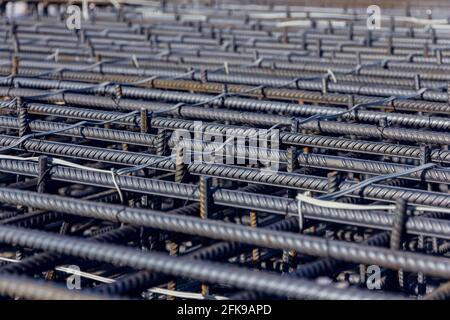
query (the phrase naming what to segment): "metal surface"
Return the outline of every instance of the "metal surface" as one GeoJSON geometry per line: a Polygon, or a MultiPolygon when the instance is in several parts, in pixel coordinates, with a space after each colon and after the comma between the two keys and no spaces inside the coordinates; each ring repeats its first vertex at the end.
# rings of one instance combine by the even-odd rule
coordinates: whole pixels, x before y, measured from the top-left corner
{"type": "Polygon", "coordinates": [[[367,30],[365,4],[334,8],[276,4],[247,5],[170,2],[94,1],[81,18],[80,30],[67,29],[67,3],[60,1],[29,1],[24,13],[11,17],[11,3],[1,1],[0,9],[0,299],[298,299],[449,299],[450,198],[450,118],[449,77],[450,65],[449,6],[426,11],[421,4],[384,6],[381,29],[367,30]]]}

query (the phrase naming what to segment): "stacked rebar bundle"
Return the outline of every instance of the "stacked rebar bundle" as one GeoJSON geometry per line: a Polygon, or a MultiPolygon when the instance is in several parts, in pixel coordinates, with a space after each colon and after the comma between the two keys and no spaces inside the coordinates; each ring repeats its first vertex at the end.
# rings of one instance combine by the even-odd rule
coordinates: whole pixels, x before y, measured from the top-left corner
{"type": "Polygon", "coordinates": [[[30,1],[21,15],[14,14],[9,1],[0,2],[0,298],[5,299],[347,299],[445,299],[449,298],[450,200],[450,117],[450,56],[449,11],[405,7],[382,10],[380,28],[369,27],[365,8],[323,8],[275,5],[236,5],[218,2],[198,4],[130,1],[96,2],[92,4],[30,1]],[[67,19],[80,19],[80,28],[71,28],[67,19]]]}

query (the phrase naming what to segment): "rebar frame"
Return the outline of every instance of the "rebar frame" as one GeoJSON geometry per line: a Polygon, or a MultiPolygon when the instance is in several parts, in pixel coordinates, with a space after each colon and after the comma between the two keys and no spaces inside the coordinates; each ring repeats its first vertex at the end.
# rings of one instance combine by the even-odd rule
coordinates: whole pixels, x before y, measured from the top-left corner
{"type": "Polygon", "coordinates": [[[1,299],[272,299],[448,299],[450,206],[450,133],[450,41],[447,8],[425,18],[423,10],[410,8],[403,14],[385,9],[383,28],[367,31],[365,10],[273,5],[248,6],[225,3],[190,5],[151,2],[136,6],[122,4],[119,9],[107,2],[90,8],[80,30],[69,30],[65,24],[67,3],[57,1],[28,1],[28,12],[21,20],[9,17],[0,9],[0,295],[1,299]],[[65,290],[71,272],[69,266],[77,266],[81,271],[81,290],[65,290]],[[378,290],[372,290],[366,272],[375,267],[378,290]],[[318,277],[328,277],[330,284],[317,284],[318,277]]]}

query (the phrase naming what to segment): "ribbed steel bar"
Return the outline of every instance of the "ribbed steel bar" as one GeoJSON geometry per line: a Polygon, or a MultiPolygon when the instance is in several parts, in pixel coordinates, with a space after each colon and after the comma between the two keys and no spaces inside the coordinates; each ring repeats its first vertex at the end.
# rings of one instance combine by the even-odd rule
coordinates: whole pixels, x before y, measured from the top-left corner
{"type": "MultiPolygon", "coordinates": [[[[417,74],[412,72],[404,75],[404,79],[395,78],[391,79],[369,75],[365,76],[347,75],[338,74],[335,76],[338,82],[353,83],[360,83],[380,85],[391,85],[399,87],[412,88],[416,85],[414,78],[417,74]]],[[[128,76],[109,74],[108,75],[102,74],[84,72],[68,71],[62,71],[58,74],[63,74],[64,78],[78,81],[87,80],[91,81],[93,80],[100,81],[105,78],[121,82],[132,82],[145,79],[143,77],[135,76],[128,76]]],[[[260,68],[256,69],[229,66],[229,72],[235,74],[258,75],[258,76],[269,75],[277,75],[292,79],[299,75],[296,71],[266,68],[260,68]]],[[[139,65],[175,70],[184,71],[188,68],[194,68],[196,64],[186,64],[182,66],[178,64],[161,61],[157,62],[149,61],[141,61],[139,65]]],[[[443,76],[439,78],[434,76],[423,74],[421,84],[425,87],[441,87],[445,84],[445,80],[450,80],[443,76]],[[426,80],[429,76],[432,80],[426,80]]],[[[192,87],[202,87],[201,85],[189,80],[178,81],[174,80],[155,80],[152,84],[156,87],[160,87],[163,82],[171,82],[172,86],[177,85],[181,90],[187,83],[192,87]]],[[[33,68],[23,68],[18,70],[19,76],[35,76],[43,72],[41,69],[33,68]]],[[[317,77],[327,70],[317,71],[306,71],[301,73],[307,78],[317,77]]],[[[7,67],[0,67],[0,74],[9,75],[11,66],[7,67]]],[[[265,93],[270,97],[273,93],[273,89],[268,88],[265,93]]],[[[33,58],[45,58],[45,55],[38,57],[22,54],[21,56],[33,58]]],[[[293,90],[283,90],[288,93],[299,95],[293,90]]],[[[244,87],[239,85],[232,85],[230,89],[244,87]]],[[[209,87],[218,87],[218,84],[209,84],[209,87]]],[[[287,93],[285,99],[290,99],[287,93]]],[[[57,78],[55,75],[48,77],[57,78]]],[[[241,95],[246,95],[242,91],[241,95]]],[[[221,67],[218,64],[216,68],[221,67]]],[[[398,76],[398,72],[394,75],[398,76]]],[[[381,70],[378,75],[381,75],[381,70]]]]}
{"type": "MultiPolygon", "coordinates": [[[[409,141],[439,144],[450,144],[450,135],[446,133],[389,127],[364,124],[353,124],[350,126],[345,123],[336,121],[319,121],[315,120],[301,125],[301,127],[310,130],[331,134],[355,135],[367,138],[389,139],[401,141],[409,141]]],[[[242,119],[242,113],[222,110],[223,117],[224,121],[240,120],[240,122],[248,122],[256,124],[263,124],[267,125],[280,124],[287,125],[291,123],[291,118],[278,116],[266,117],[250,114],[242,119]]],[[[205,110],[195,109],[190,111],[188,107],[184,109],[185,116],[189,116],[189,113],[194,113],[197,118],[202,119],[209,120],[220,117],[220,112],[217,116],[215,110],[205,110]]],[[[29,89],[8,89],[3,89],[5,95],[21,96],[26,98],[26,93],[21,94],[20,91],[24,92],[28,92],[32,95],[38,93],[42,94],[42,92],[29,89]]],[[[68,102],[68,94],[59,94],[51,97],[49,101],[64,101],[68,102]]],[[[163,105],[162,110],[169,110],[166,112],[177,114],[182,111],[175,110],[171,107],[163,105]]],[[[78,94],[73,102],[78,104],[82,103],[83,96],[78,94]]],[[[152,105],[150,111],[154,111],[161,110],[161,105],[152,105]]],[[[134,109],[129,107],[122,107],[127,110],[134,109]]],[[[297,118],[300,123],[304,118],[297,118]]],[[[0,88],[0,94],[3,92],[0,88]]],[[[85,100],[84,104],[89,102],[85,100]]],[[[171,120],[176,124],[175,120],[171,120]]],[[[43,97],[44,101],[47,98],[43,97]]],[[[209,131],[211,126],[208,126],[209,131]]]]}
{"type": "MultiPolygon", "coordinates": [[[[253,208],[263,212],[266,211],[283,215],[296,215],[298,211],[298,203],[288,199],[265,195],[260,195],[242,192],[227,190],[222,190],[214,193],[213,197],[216,204],[228,206],[233,205],[243,208],[253,208]]],[[[351,210],[336,210],[324,208],[303,204],[302,209],[306,218],[318,220],[363,226],[389,230],[393,220],[393,216],[387,213],[379,212],[362,211],[356,213],[351,210]]],[[[447,221],[443,220],[438,220],[416,217],[409,220],[407,226],[409,232],[417,234],[425,234],[445,238],[449,238],[449,226],[447,221]]],[[[161,182],[153,181],[153,184],[157,186],[152,189],[152,194],[169,194],[173,197],[179,198],[200,199],[197,191],[189,186],[171,183],[162,184],[161,182]]],[[[214,235],[215,231],[206,234],[214,239],[218,234],[214,235]]],[[[172,231],[186,232],[189,230],[169,229],[172,231]]],[[[67,213],[82,214],[81,210],[77,213],[72,210],[67,213]]],[[[138,223],[131,223],[139,225],[145,222],[137,219],[138,223]]],[[[118,216],[110,216],[110,219],[116,220],[118,216]]],[[[50,206],[41,209],[52,210],[50,206]]],[[[154,224],[151,224],[147,227],[158,227],[154,224]]],[[[119,219],[119,221],[130,223],[131,220],[124,221],[119,219]]],[[[191,231],[196,235],[197,230],[191,231]]],[[[15,203],[21,200],[14,199],[15,203]]],[[[42,204],[37,204],[38,207],[42,207],[42,204]]],[[[227,238],[221,240],[233,240],[227,238]]],[[[261,243],[250,243],[256,245],[261,243]]],[[[105,180],[104,185],[108,185],[105,180]]]]}
{"type": "MultiPolygon", "coordinates": [[[[378,161],[365,160],[310,154],[300,154],[297,159],[300,165],[317,168],[342,170],[361,173],[382,174],[398,173],[412,168],[412,166],[397,164],[390,164],[378,161]]],[[[146,134],[106,129],[80,127],[59,133],[65,135],[116,142],[135,144],[146,146],[151,146],[155,144],[155,137],[146,134]]],[[[414,173],[404,177],[411,179],[437,183],[450,183],[450,177],[448,171],[441,169],[432,169],[422,173],[414,173]]],[[[47,131],[60,130],[69,126],[67,125],[41,121],[34,121],[29,125],[32,130],[44,132],[47,131]]],[[[250,148],[237,148],[233,154],[244,159],[249,158],[257,159],[259,152],[250,148]]],[[[0,125],[4,127],[17,129],[19,126],[16,119],[12,118],[0,117],[0,125]]],[[[278,151],[276,155],[274,151],[273,160],[277,155],[279,160],[286,161],[286,151],[278,151]]],[[[208,145],[200,145],[198,150],[201,152],[206,149],[208,145]]],[[[193,170],[188,167],[191,172],[196,173],[200,173],[193,170]]],[[[188,147],[197,147],[184,144],[188,147]]],[[[221,144],[216,144],[217,148],[221,144]]]]}
{"type": "Polygon", "coordinates": [[[189,4],[170,1],[96,2],[88,7],[82,0],[69,3],[83,6],[80,30],[70,30],[68,4],[58,0],[32,2],[0,2],[0,283],[0,299],[53,299],[59,294],[66,298],[209,299],[237,298],[242,299],[362,299],[445,298],[450,269],[447,254],[450,241],[449,107],[450,35],[447,3],[438,9],[420,2],[402,9],[395,3],[383,9],[381,28],[368,30],[366,8],[354,8],[340,3],[335,9],[303,0],[304,5],[254,4],[222,2],[189,4]],[[83,291],[75,294],[62,288],[65,277],[60,264],[74,264],[80,267],[83,291]],[[326,276],[333,285],[318,284],[319,277],[326,276]],[[379,271],[373,284],[368,274],[374,268],[379,271]]]}
{"type": "Polygon", "coordinates": [[[401,296],[384,295],[355,289],[349,289],[345,290],[319,285],[311,281],[303,280],[284,279],[278,276],[263,272],[248,271],[242,268],[197,261],[191,259],[171,257],[160,253],[140,252],[132,249],[104,244],[99,244],[80,239],[69,238],[36,231],[0,226],[0,241],[4,243],[14,243],[39,249],[117,264],[122,264],[174,275],[180,275],[209,282],[218,282],[246,289],[260,290],[267,293],[282,296],[286,295],[298,298],[341,299],[347,300],[352,299],[379,299],[387,298],[401,299],[401,296]],[[205,267],[215,271],[208,273],[204,272],[205,267]],[[231,274],[236,275],[230,278],[231,274]]]}
{"type": "MultiPolygon", "coordinates": [[[[252,182],[259,182],[274,185],[283,186],[287,184],[295,188],[325,192],[327,188],[327,178],[297,174],[281,173],[269,175],[259,169],[241,168],[217,164],[198,164],[194,162],[188,166],[188,170],[194,173],[252,182]]],[[[399,197],[403,197],[412,203],[433,206],[450,207],[450,196],[444,193],[377,185],[365,187],[362,193],[358,190],[351,192],[353,196],[389,201],[393,201],[399,197]]],[[[128,162],[136,165],[148,163],[150,167],[173,170],[175,165],[171,158],[152,157],[136,154],[132,157],[128,152],[112,151],[99,148],[95,149],[88,147],[77,146],[72,148],[73,152],[71,156],[88,160],[99,159],[103,158],[106,162],[116,162],[121,160],[116,156],[125,157],[128,162]],[[142,163],[143,156],[146,160],[142,163]]],[[[110,174],[102,174],[107,180],[101,179],[102,173],[85,172],[88,176],[84,179],[79,176],[61,176],[62,180],[77,181],[102,187],[108,180],[110,185],[114,184],[110,174]]],[[[30,167],[26,168],[27,163],[15,162],[8,160],[2,160],[1,163],[5,164],[4,171],[15,173],[30,174],[34,175],[36,171],[30,167]]],[[[136,184],[136,189],[132,185],[123,186],[125,190],[147,192],[156,192],[160,195],[168,194],[168,192],[150,191],[144,183],[151,181],[144,178],[120,176],[117,180],[126,179],[135,179],[142,182],[136,184]]],[[[183,199],[189,199],[192,192],[186,191],[180,191],[183,199]]],[[[341,189],[349,188],[356,183],[346,182],[341,185],[341,189]]],[[[50,150],[46,151],[41,149],[40,152],[47,153],[55,153],[50,150]]],[[[53,143],[46,143],[51,148],[53,143]]],[[[63,155],[69,156],[68,152],[63,155]]],[[[32,144],[31,141],[25,144],[32,144]]],[[[53,144],[57,148],[58,144],[53,144]]]]}
{"type": "MultiPolygon", "coordinates": [[[[299,249],[306,253],[314,255],[322,255],[348,261],[370,263],[375,263],[393,268],[403,267],[412,271],[424,268],[431,274],[443,276],[448,275],[446,259],[438,258],[423,257],[419,254],[392,251],[385,249],[327,240],[301,235],[283,235],[278,232],[260,229],[256,231],[252,228],[233,226],[227,227],[226,223],[207,221],[205,225],[200,226],[202,220],[197,218],[178,217],[179,223],[177,228],[181,231],[197,225],[194,221],[198,219],[197,228],[204,230],[198,234],[208,233],[211,229],[219,238],[219,233],[231,241],[236,240],[237,234],[240,242],[246,242],[255,244],[259,242],[263,245],[268,245],[275,247],[288,245],[299,249]],[[397,255],[405,257],[402,259],[396,259],[397,255]],[[256,233],[262,235],[257,237],[256,233]],[[216,227],[212,227],[215,223],[216,227]]],[[[47,197],[33,197],[32,193],[26,194],[2,189],[0,194],[5,201],[18,203],[23,196],[34,204],[40,202],[40,206],[47,208],[57,206],[68,213],[83,212],[89,212],[93,216],[100,218],[107,218],[110,210],[115,219],[126,220],[132,219],[137,213],[124,211],[120,206],[94,205],[93,203],[69,200],[63,206],[61,202],[56,202],[47,197]]],[[[18,228],[0,227],[4,234],[0,233],[1,241],[11,242],[15,240],[14,231],[21,233],[18,228]]],[[[164,224],[164,220],[170,221],[176,217],[163,215],[159,218],[155,217],[159,224],[164,224]]],[[[93,248],[87,249],[92,259],[103,259],[103,253],[97,258],[93,248]]],[[[23,245],[39,246],[36,241],[28,241],[24,239],[19,243],[23,245]]],[[[57,248],[46,241],[49,245],[48,250],[60,252],[57,248]]],[[[71,240],[60,240],[65,244],[71,240]]],[[[158,271],[167,272],[172,271],[159,269],[158,271]]],[[[88,241],[94,246],[102,246],[88,241]]],[[[147,214],[149,221],[154,219],[147,214]]],[[[163,261],[167,258],[161,255],[163,261]]],[[[125,252],[131,250],[121,249],[125,252]]],[[[82,254],[79,252],[74,255],[82,254]]]]}
{"type": "MultiPolygon", "coordinates": [[[[68,129],[57,134],[75,137],[80,137],[88,139],[112,142],[126,143],[144,146],[151,146],[155,144],[155,136],[153,135],[137,132],[89,127],[70,128],[69,124],[51,122],[35,120],[29,124],[30,129],[34,131],[43,132],[68,129]]],[[[19,129],[20,124],[17,118],[9,117],[0,117],[0,126],[6,128],[19,129]]]]}
{"type": "MultiPolygon", "coordinates": [[[[264,89],[264,95],[270,99],[289,100],[297,100],[325,104],[331,104],[348,105],[348,95],[342,94],[326,94],[312,91],[308,91],[287,89],[273,89],[269,87],[264,89]]],[[[149,83],[142,83],[141,86],[165,89],[169,88],[180,90],[211,92],[221,93],[224,85],[215,83],[201,83],[189,80],[181,80],[159,79],[157,78],[149,83]]],[[[417,100],[394,100],[389,103],[388,109],[411,111],[419,111],[448,114],[450,109],[446,103],[436,102],[428,102],[417,100]]],[[[57,74],[63,74],[65,78],[80,81],[96,81],[113,80],[122,83],[133,82],[146,79],[146,77],[117,75],[107,75],[95,73],[65,71],[61,71],[57,74]]],[[[233,84],[227,84],[227,88],[229,92],[238,93],[243,96],[253,96],[260,97],[262,92],[246,92],[252,87],[233,84]]],[[[355,103],[366,103],[378,101],[379,99],[367,96],[355,95],[355,103]]],[[[43,72],[38,69],[33,71],[23,68],[18,71],[20,75],[27,76],[35,76],[43,72]]],[[[258,110],[257,105],[249,104],[239,107],[248,110],[258,110]]],[[[0,68],[0,73],[8,75],[11,68],[0,68]]],[[[283,112],[295,114],[296,108],[291,108],[283,111],[283,112]]],[[[283,104],[272,109],[272,111],[282,111],[283,104]]],[[[270,111],[270,104],[268,104],[263,110],[270,111]]],[[[408,78],[412,79],[418,75],[413,73],[408,78]]],[[[58,75],[49,76],[55,79],[58,75]]],[[[380,81],[387,82],[382,77],[380,81]]],[[[273,72],[270,68],[267,72],[273,72]]],[[[318,73],[323,74],[324,70],[318,73]]],[[[237,75],[241,72],[237,70],[237,75]]],[[[240,68],[239,70],[248,70],[240,68]]],[[[296,78],[291,76],[290,79],[296,78]]],[[[422,84],[427,85],[423,81],[422,84]]]]}
{"type": "MultiPolygon", "coordinates": [[[[273,101],[258,101],[240,98],[228,98],[212,100],[210,105],[233,109],[251,109],[253,111],[274,111],[294,116],[329,115],[340,113],[346,110],[342,108],[311,106],[277,102],[273,101]]],[[[427,128],[437,130],[448,130],[450,127],[450,121],[445,118],[404,114],[388,113],[361,110],[359,111],[345,114],[340,117],[347,121],[352,120],[371,123],[378,123],[382,120],[386,120],[392,125],[399,125],[408,127],[423,128],[427,128]]],[[[130,88],[124,87],[121,93],[126,97],[143,98],[178,103],[178,102],[191,103],[203,103],[211,100],[212,96],[196,94],[190,94],[179,92],[169,92],[161,90],[151,89],[140,90],[136,89],[131,91],[130,88]]],[[[257,123],[257,114],[246,114],[240,112],[241,119],[247,123],[267,125],[275,123],[290,123],[290,118],[273,116],[265,121],[261,119],[257,123]]],[[[185,108],[181,107],[177,114],[183,117],[199,117],[203,114],[204,120],[207,112],[200,113],[198,108],[193,107],[185,108]]],[[[59,89],[66,89],[70,88],[74,90],[88,86],[88,83],[81,83],[78,87],[71,83],[65,83],[58,80],[57,87],[49,86],[46,88],[59,89]]],[[[223,121],[236,119],[235,113],[222,110],[216,111],[215,117],[223,121]]],[[[136,101],[122,99],[117,107],[120,109],[131,109],[133,105],[136,105],[136,101]]],[[[20,78],[14,78],[22,86],[31,86],[32,83],[20,78]]],[[[151,103],[141,103],[141,107],[146,107],[152,110],[155,106],[151,103]]],[[[92,98],[91,102],[91,106],[100,106],[95,102],[100,99],[92,98]]],[[[111,88],[106,87],[100,92],[111,92],[111,88]]],[[[164,110],[164,104],[159,104],[162,110],[164,110]]],[[[14,91],[8,91],[9,94],[14,95],[14,91]]],[[[65,97],[66,101],[70,103],[71,100],[65,97]]],[[[171,105],[167,105],[166,108],[170,109],[171,105]]],[[[45,88],[47,86],[38,86],[37,87],[45,88]]]]}
{"type": "MultiPolygon", "coordinates": [[[[333,137],[329,136],[320,136],[298,134],[283,134],[285,138],[282,142],[301,146],[318,147],[328,149],[364,153],[376,155],[392,156],[412,158],[419,158],[420,154],[420,148],[413,146],[401,145],[383,142],[366,141],[333,137]]],[[[28,106],[29,113],[40,115],[51,115],[64,117],[72,119],[76,119],[104,121],[108,121],[123,115],[122,113],[118,112],[87,109],[30,103],[28,106]]],[[[448,163],[448,151],[444,150],[432,150],[431,155],[432,161],[448,163]]],[[[131,116],[117,121],[117,123],[133,126],[137,126],[140,122],[139,118],[135,116],[131,116]]],[[[160,125],[161,120],[157,118],[150,123],[153,125],[160,125]]],[[[182,126],[183,129],[193,130],[193,126],[182,126]]],[[[167,126],[168,129],[175,128],[172,126],[167,126]]],[[[179,123],[185,123],[187,122],[177,121],[179,123]]],[[[129,134],[134,136],[134,133],[129,134]]],[[[280,153],[281,158],[283,153],[280,153]]]]}

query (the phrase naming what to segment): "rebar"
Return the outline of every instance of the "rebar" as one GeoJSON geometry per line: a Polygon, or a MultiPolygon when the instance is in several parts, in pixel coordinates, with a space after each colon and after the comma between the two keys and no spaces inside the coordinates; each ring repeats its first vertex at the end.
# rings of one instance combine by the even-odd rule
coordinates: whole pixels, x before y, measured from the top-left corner
{"type": "Polygon", "coordinates": [[[68,30],[65,1],[27,1],[28,10],[19,20],[0,5],[0,299],[160,299],[448,299],[450,222],[450,133],[449,77],[450,67],[448,4],[430,14],[413,8],[383,8],[383,27],[368,31],[365,8],[327,8],[221,2],[192,4],[167,1],[133,4],[97,1],[86,9],[90,19],[81,19],[81,30],[68,30]],[[76,292],[64,288],[73,266],[80,270],[81,284],[76,292]],[[369,284],[369,271],[378,269],[380,278],[369,284]],[[158,10],[161,14],[148,16],[144,10],[158,10]],[[330,284],[319,284],[319,278],[327,277],[330,284]]]}

